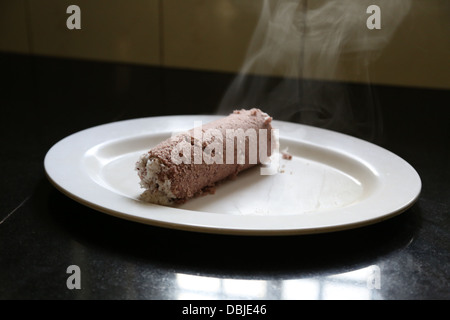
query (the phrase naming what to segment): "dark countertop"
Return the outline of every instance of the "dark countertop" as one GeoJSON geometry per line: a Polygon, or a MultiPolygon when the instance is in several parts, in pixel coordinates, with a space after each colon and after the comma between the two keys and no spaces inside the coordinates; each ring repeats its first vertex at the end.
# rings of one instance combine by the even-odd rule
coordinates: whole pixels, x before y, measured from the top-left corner
{"type": "MultiPolygon", "coordinates": [[[[0,299],[311,299],[450,299],[450,91],[374,85],[383,123],[374,142],[406,159],[418,172],[423,182],[422,194],[416,204],[401,215],[377,224],[356,229],[325,234],[275,237],[256,237],[213,235],[159,228],[119,219],[83,206],[59,192],[46,179],[43,166],[44,155],[52,145],[69,134],[100,124],[126,119],[171,114],[211,114],[234,75],[209,72],[179,70],[0,54],[1,78],[1,164],[3,171],[0,196],[0,299]],[[69,275],[66,271],[71,264],[79,266],[81,274],[81,289],[68,289],[66,283],[69,275]]],[[[363,92],[360,85],[348,85],[354,93],[363,92]]],[[[353,94],[353,103],[357,103],[361,95],[353,94]]]]}

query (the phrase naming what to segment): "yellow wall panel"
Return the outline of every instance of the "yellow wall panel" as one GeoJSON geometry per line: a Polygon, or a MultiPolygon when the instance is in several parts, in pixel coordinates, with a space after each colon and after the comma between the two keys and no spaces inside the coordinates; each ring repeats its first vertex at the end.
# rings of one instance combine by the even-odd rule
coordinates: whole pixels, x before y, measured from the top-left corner
{"type": "Polygon", "coordinates": [[[0,51],[14,52],[17,53],[29,53],[26,18],[26,4],[25,0],[15,0],[13,1],[0,1],[0,51]]]}
{"type": "Polygon", "coordinates": [[[235,72],[241,67],[249,42],[256,24],[261,6],[262,0],[247,1],[237,0],[163,0],[163,19],[164,65],[171,67],[191,68],[235,72]]]}
{"type": "Polygon", "coordinates": [[[450,88],[450,22],[449,18],[450,2],[443,0],[432,0],[428,1],[412,0],[393,1],[389,0],[361,0],[357,2],[349,0],[335,1],[310,1],[307,13],[307,34],[305,48],[305,67],[304,76],[308,78],[343,81],[368,82],[393,85],[441,88],[450,88]],[[371,15],[364,11],[372,3],[380,7],[381,29],[369,30],[366,25],[367,18],[371,15]]]}
{"type": "Polygon", "coordinates": [[[30,17],[32,44],[32,52],[35,54],[88,59],[148,64],[160,64],[159,32],[159,13],[158,0],[117,0],[113,1],[105,0],[79,0],[75,1],[61,0],[43,0],[35,1],[29,0],[30,6],[30,17]],[[68,30],[66,22],[70,15],[65,11],[70,4],[77,4],[81,10],[81,30],[68,30]]]}
{"type": "Polygon", "coordinates": [[[371,74],[374,82],[387,84],[407,86],[419,86],[437,88],[450,89],[450,0],[440,0],[424,1],[416,0],[411,3],[410,12],[380,56],[371,66],[371,74]]]}
{"type": "Polygon", "coordinates": [[[450,1],[446,0],[338,0],[94,0],[15,0],[0,2],[0,51],[4,51],[64,57],[216,71],[235,72],[242,70],[256,74],[338,81],[367,82],[394,85],[439,88],[450,88],[450,1]],[[66,27],[67,7],[76,3],[81,9],[81,30],[70,30],[66,27]],[[381,10],[381,30],[369,30],[366,25],[368,5],[377,4],[381,10]]]}

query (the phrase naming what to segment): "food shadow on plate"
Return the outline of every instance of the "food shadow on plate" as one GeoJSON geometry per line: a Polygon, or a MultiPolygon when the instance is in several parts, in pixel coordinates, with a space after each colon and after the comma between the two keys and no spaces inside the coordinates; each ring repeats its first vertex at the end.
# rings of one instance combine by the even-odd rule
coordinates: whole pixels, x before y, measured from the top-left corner
{"type": "Polygon", "coordinates": [[[212,188],[211,192],[206,192],[182,204],[176,206],[177,208],[186,210],[199,211],[203,211],[213,213],[241,213],[237,204],[236,203],[236,199],[242,199],[251,188],[270,179],[270,175],[261,175],[259,172],[261,168],[259,165],[240,172],[236,178],[227,178],[219,182],[212,188]]]}

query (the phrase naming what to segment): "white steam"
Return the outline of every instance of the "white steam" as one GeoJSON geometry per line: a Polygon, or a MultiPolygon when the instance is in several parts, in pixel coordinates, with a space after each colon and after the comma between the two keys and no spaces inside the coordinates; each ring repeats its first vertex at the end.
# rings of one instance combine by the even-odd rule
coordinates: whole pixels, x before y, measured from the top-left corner
{"type": "Polygon", "coordinates": [[[389,0],[341,0],[337,1],[313,0],[264,0],[259,20],[249,46],[244,63],[239,74],[229,87],[219,106],[218,113],[225,114],[236,108],[258,107],[269,113],[276,119],[294,121],[361,135],[371,139],[380,126],[379,111],[370,85],[369,70],[370,64],[381,54],[383,49],[389,42],[398,26],[409,11],[411,5],[410,0],[393,1],[389,0]],[[349,72],[368,83],[363,93],[366,105],[352,106],[347,84],[340,82],[323,82],[316,79],[339,79],[339,75],[349,72]],[[365,24],[370,15],[366,12],[368,7],[374,4],[381,8],[381,30],[369,30],[365,24]]]}

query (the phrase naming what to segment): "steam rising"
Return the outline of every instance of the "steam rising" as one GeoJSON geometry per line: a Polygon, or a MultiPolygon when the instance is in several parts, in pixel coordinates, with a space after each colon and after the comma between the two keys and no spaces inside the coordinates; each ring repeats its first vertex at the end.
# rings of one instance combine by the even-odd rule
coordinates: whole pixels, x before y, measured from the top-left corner
{"type": "Polygon", "coordinates": [[[229,87],[219,107],[218,112],[225,114],[236,108],[258,107],[272,115],[275,119],[299,122],[357,135],[373,141],[381,129],[381,121],[375,96],[370,85],[369,66],[379,56],[410,8],[410,0],[395,1],[389,0],[346,0],[332,1],[282,0],[264,0],[261,14],[240,73],[229,87]],[[352,105],[350,92],[347,84],[341,82],[319,81],[306,79],[336,79],[338,75],[346,72],[345,67],[367,83],[363,91],[365,105],[352,105]],[[369,15],[366,11],[372,3],[381,7],[381,30],[369,30],[366,25],[369,15]]]}

